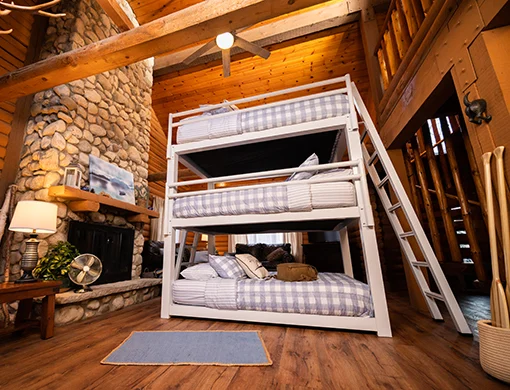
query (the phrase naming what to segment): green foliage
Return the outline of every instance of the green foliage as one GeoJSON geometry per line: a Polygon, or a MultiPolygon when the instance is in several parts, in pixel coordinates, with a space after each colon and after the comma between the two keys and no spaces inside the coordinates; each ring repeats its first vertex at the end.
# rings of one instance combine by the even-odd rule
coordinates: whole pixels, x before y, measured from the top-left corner
{"type": "Polygon", "coordinates": [[[72,260],[80,254],[75,246],[69,243],[70,242],[59,241],[56,245],[52,246],[44,257],[40,259],[39,263],[33,271],[35,277],[45,280],[61,280],[67,277],[67,276],[72,260]]]}

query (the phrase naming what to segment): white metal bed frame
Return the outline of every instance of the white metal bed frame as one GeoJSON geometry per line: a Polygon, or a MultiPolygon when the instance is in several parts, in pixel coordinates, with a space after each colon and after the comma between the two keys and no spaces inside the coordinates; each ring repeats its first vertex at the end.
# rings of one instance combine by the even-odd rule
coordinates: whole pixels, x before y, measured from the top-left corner
{"type": "MultiPolygon", "coordinates": [[[[353,88],[350,75],[338,78],[241,99],[235,101],[169,115],[169,138],[167,152],[167,178],[165,204],[165,239],[161,317],[179,316],[257,322],[349,329],[377,332],[378,336],[391,337],[391,329],[379,257],[372,210],[369,197],[359,131],[357,114],[355,110],[353,88]],[[233,311],[175,304],[172,297],[172,282],[178,278],[186,235],[181,236],[180,252],[175,261],[175,233],[179,228],[209,234],[209,251],[214,252],[214,232],[208,231],[206,226],[238,225],[274,222],[309,221],[326,219],[343,220],[336,228],[339,232],[345,273],[352,277],[352,266],[348,242],[347,224],[358,222],[359,226],[368,285],[371,291],[375,317],[349,317],[239,310],[233,311]],[[288,175],[294,172],[330,169],[337,167],[351,167],[353,174],[347,177],[319,181],[323,182],[348,180],[354,182],[357,206],[313,210],[309,212],[290,212],[275,214],[263,214],[201,217],[197,218],[173,218],[173,203],[176,198],[223,190],[214,188],[214,183],[288,175]],[[349,100],[349,114],[340,116],[260,131],[176,145],[172,145],[172,129],[182,124],[174,119],[233,104],[240,104],[344,82],[346,87],[295,99],[287,99],[263,105],[265,107],[346,92],[349,100]],[[350,160],[304,168],[295,168],[212,178],[207,178],[201,169],[185,158],[187,154],[221,148],[335,130],[343,129],[336,156],[341,159],[346,149],[350,160]],[[178,166],[179,160],[203,179],[178,182],[178,166]],[[208,184],[208,190],[179,194],[176,189],[181,185],[208,184]]],[[[293,185],[297,182],[263,184],[249,187],[268,187],[274,185],[293,185]]],[[[187,119],[187,124],[209,118],[187,119]]],[[[243,110],[246,111],[260,109],[260,105],[243,110]]],[[[247,187],[235,187],[227,191],[239,190],[247,187]]],[[[214,116],[228,116],[242,111],[214,116]]],[[[357,105],[364,105],[361,100],[357,105]]]]}

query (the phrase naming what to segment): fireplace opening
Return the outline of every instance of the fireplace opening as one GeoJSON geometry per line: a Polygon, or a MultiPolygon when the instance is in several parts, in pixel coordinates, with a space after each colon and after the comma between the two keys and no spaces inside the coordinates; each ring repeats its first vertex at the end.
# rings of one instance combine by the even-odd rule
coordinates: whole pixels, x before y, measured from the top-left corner
{"type": "Polygon", "coordinates": [[[103,270],[101,276],[94,284],[95,285],[118,282],[131,279],[134,239],[134,231],[133,229],[86,223],[75,221],[71,221],[69,227],[68,240],[71,244],[75,245],[81,254],[88,253],[96,255],[101,261],[103,266],[103,270]]]}

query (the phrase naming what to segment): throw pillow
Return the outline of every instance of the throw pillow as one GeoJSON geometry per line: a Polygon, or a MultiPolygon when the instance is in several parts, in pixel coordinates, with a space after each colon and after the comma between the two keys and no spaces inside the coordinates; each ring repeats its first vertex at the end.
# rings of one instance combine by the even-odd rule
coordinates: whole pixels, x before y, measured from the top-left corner
{"type": "Polygon", "coordinates": [[[287,252],[282,248],[278,248],[266,256],[266,260],[271,262],[276,261],[282,260],[285,255],[287,252]]]}
{"type": "Polygon", "coordinates": [[[253,256],[249,254],[237,254],[236,259],[239,264],[243,269],[248,277],[252,279],[262,279],[266,278],[269,274],[268,270],[253,256]]]}
{"type": "MultiPolygon", "coordinates": [[[[301,180],[306,180],[312,177],[316,172],[312,171],[308,171],[306,172],[296,172],[291,175],[286,181],[301,180]]],[[[306,167],[310,166],[317,165],[319,164],[319,160],[317,155],[314,153],[306,159],[299,167],[306,167]]]]}
{"type": "Polygon", "coordinates": [[[207,263],[201,263],[203,264],[198,264],[187,268],[180,273],[185,279],[192,280],[204,281],[208,280],[212,278],[218,278],[218,273],[207,263]]]}
{"type": "Polygon", "coordinates": [[[246,274],[233,256],[225,256],[209,255],[209,264],[211,265],[221,278],[232,279],[243,278],[246,274]]]}

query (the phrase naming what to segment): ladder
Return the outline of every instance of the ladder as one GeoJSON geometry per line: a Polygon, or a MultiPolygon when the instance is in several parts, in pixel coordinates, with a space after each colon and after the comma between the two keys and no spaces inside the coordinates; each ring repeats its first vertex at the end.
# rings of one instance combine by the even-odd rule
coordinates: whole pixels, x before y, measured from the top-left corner
{"type": "Polygon", "coordinates": [[[436,320],[442,320],[443,318],[437,305],[437,301],[444,301],[458,332],[465,334],[472,333],[454,295],[453,294],[435,254],[421,225],[411,203],[371,118],[355,85],[352,82],[352,88],[355,105],[362,121],[357,124],[362,127],[361,140],[363,157],[367,170],[388,217],[402,249],[411,269],[432,317],[436,320]],[[422,269],[429,270],[440,293],[433,292],[423,273],[422,269]],[[409,240],[410,236],[414,238],[425,261],[418,261],[409,240]],[[397,213],[398,209],[403,212],[399,214],[404,217],[410,227],[410,231],[404,231],[397,213]],[[367,143],[370,140],[375,152],[368,154],[367,143]],[[395,204],[390,198],[389,193],[390,189],[396,199],[395,204]],[[379,162],[379,171],[375,166],[379,162]]]}
{"type": "Polygon", "coordinates": [[[199,241],[200,235],[199,233],[194,232],[193,242],[190,248],[190,258],[188,262],[184,262],[182,261],[184,254],[184,250],[186,246],[186,242],[187,236],[189,232],[188,230],[181,230],[180,232],[179,245],[179,249],[177,257],[176,269],[180,272],[181,266],[190,266],[194,264],[197,249],[199,241]]]}

